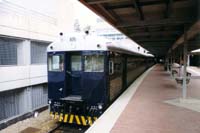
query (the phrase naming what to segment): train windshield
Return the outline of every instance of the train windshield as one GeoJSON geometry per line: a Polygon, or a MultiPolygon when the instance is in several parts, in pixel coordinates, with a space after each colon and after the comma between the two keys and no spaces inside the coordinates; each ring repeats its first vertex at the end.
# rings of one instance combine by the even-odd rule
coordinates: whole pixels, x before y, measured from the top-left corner
{"type": "Polygon", "coordinates": [[[72,71],[81,71],[81,56],[77,55],[73,55],[72,57],[71,55],[71,67],[72,71]]]}
{"type": "Polygon", "coordinates": [[[85,70],[83,71],[88,72],[104,72],[104,56],[102,55],[87,55],[86,57],[85,55],[85,60],[84,64],[85,66],[85,70]]]}
{"type": "Polygon", "coordinates": [[[48,70],[51,71],[55,71],[59,72],[64,71],[64,55],[60,55],[62,54],[58,55],[50,55],[48,58],[48,70]]]}

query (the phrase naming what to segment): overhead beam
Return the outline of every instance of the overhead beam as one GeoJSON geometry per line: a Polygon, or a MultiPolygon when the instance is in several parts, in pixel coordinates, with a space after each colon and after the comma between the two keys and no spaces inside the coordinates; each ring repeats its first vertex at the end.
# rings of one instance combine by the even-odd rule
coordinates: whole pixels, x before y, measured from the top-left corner
{"type": "Polygon", "coordinates": [[[118,24],[116,26],[117,28],[132,27],[137,27],[152,26],[158,26],[167,25],[165,26],[170,25],[177,25],[184,24],[188,24],[192,23],[192,20],[190,19],[191,20],[187,19],[188,20],[184,19],[163,19],[161,20],[147,21],[148,20],[144,21],[139,21],[130,23],[126,23],[118,24]]]}
{"type": "MultiPolygon", "coordinates": [[[[175,38],[149,38],[145,39],[147,38],[143,39],[140,39],[132,38],[134,41],[140,44],[140,43],[149,42],[172,42],[176,40],[175,38]]],[[[141,43],[141,45],[142,45],[142,44],[141,43]]]]}
{"type": "MultiPolygon", "coordinates": [[[[196,36],[200,33],[200,20],[198,21],[192,25],[188,31],[187,32],[187,40],[189,40],[195,37],[196,36]]],[[[184,34],[173,44],[172,49],[174,49],[178,47],[178,46],[183,44],[184,42],[184,34]]]]}
{"type": "Polygon", "coordinates": [[[134,6],[136,10],[136,11],[138,14],[140,18],[140,20],[144,20],[144,15],[138,0],[132,0],[134,4],[134,6]]]}
{"type": "MultiPolygon", "coordinates": [[[[149,49],[153,48],[152,49],[160,48],[169,50],[168,49],[170,48],[170,46],[162,45],[164,46],[154,45],[143,45],[141,46],[149,50],[149,49]]],[[[166,50],[166,52],[167,52],[167,51],[166,50]]]]}
{"type": "Polygon", "coordinates": [[[150,48],[147,49],[146,47],[147,50],[152,52],[153,53],[159,53],[164,54],[168,52],[166,51],[170,48],[161,48],[157,47],[152,49],[150,48]]]}
{"type": "Polygon", "coordinates": [[[96,6],[103,12],[107,15],[105,16],[107,16],[116,22],[117,20],[113,15],[104,8],[101,4],[97,4],[96,6]]]}
{"type": "Polygon", "coordinates": [[[170,18],[171,14],[172,14],[173,4],[173,0],[167,0],[166,5],[166,6],[165,18],[170,18]]]}
{"type": "Polygon", "coordinates": [[[100,4],[105,3],[113,2],[117,3],[115,2],[127,1],[125,0],[85,0],[85,2],[87,2],[89,4],[100,4]]]}
{"type": "MultiPolygon", "coordinates": [[[[105,7],[107,10],[111,10],[123,8],[133,8],[134,6],[134,4],[126,3],[118,5],[110,5],[105,7]]],[[[164,4],[166,2],[163,0],[159,0],[161,1],[154,0],[156,1],[140,1],[140,6],[142,7],[143,6],[156,5],[160,4],[164,4]]],[[[187,1],[185,0],[173,0],[174,2],[183,1],[187,1]]]]}
{"type": "Polygon", "coordinates": [[[156,32],[150,32],[152,33],[148,32],[141,32],[133,33],[129,34],[130,37],[134,37],[145,36],[153,36],[168,35],[180,35],[183,33],[179,31],[158,31],[156,32]]]}
{"type": "Polygon", "coordinates": [[[146,42],[141,44],[143,45],[141,46],[146,46],[144,47],[148,46],[152,47],[151,46],[164,47],[169,47],[173,44],[169,42],[155,42],[157,43],[153,42],[146,42]]]}
{"type": "MultiPolygon", "coordinates": [[[[114,11],[110,10],[108,11],[107,12],[112,15],[115,19],[116,20],[118,20],[116,21],[122,23],[123,22],[120,16],[115,13],[114,11]]],[[[105,8],[104,7],[104,9],[105,9],[105,8]]]]}
{"type": "MultiPolygon", "coordinates": [[[[167,54],[167,52],[165,52],[169,49],[164,48],[166,49],[161,48],[163,49],[155,49],[157,50],[153,49],[148,49],[148,51],[149,51],[154,55],[162,56],[167,54]]],[[[146,47],[146,49],[147,49],[147,48],[146,47]]]]}
{"type": "Polygon", "coordinates": [[[166,51],[170,48],[160,48],[162,47],[158,48],[160,47],[152,48],[147,48],[143,47],[149,51],[151,51],[153,53],[157,53],[164,54],[168,52],[166,51]],[[163,52],[163,50],[164,50],[164,51],[163,52]]]}

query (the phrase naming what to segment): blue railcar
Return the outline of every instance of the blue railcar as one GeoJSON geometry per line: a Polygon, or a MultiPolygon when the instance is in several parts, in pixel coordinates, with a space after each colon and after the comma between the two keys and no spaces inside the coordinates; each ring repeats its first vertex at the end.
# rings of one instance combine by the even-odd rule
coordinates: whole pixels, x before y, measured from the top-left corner
{"type": "MultiPolygon", "coordinates": [[[[61,122],[68,123],[74,123],[80,125],[91,125],[105,110],[127,87],[135,78],[145,71],[147,64],[147,57],[138,53],[134,52],[133,50],[121,47],[108,41],[102,39],[95,36],[87,35],[74,34],[66,37],[49,45],[47,50],[48,52],[48,100],[50,107],[50,113],[53,118],[57,119],[61,122]]],[[[148,61],[149,67],[152,63],[148,61]]]]}

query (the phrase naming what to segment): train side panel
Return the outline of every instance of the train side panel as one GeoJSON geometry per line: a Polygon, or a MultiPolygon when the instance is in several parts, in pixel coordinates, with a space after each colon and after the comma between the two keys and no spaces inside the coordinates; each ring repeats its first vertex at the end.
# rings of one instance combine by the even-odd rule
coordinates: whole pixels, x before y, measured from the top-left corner
{"type": "Polygon", "coordinates": [[[146,65],[147,67],[147,65],[144,58],[140,57],[128,57],[127,60],[127,87],[132,84],[133,81],[147,69],[146,65]]]}
{"type": "Polygon", "coordinates": [[[110,101],[113,101],[116,97],[116,96],[120,95],[121,91],[122,93],[123,87],[123,59],[122,55],[118,54],[119,55],[111,54],[109,59],[110,65],[110,69],[112,69],[112,72],[109,73],[110,83],[109,87],[110,93],[110,101]]]}
{"type": "Polygon", "coordinates": [[[133,56],[116,53],[111,53],[108,61],[114,63],[111,65],[109,65],[109,69],[113,69],[109,76],[109,91],[110,103],[112,103],[127,87],[139,76],[147,69],[151,66],[153,65],[152,60],[150,59],[146,59],[143,57],[137,56],[133,56]]]}

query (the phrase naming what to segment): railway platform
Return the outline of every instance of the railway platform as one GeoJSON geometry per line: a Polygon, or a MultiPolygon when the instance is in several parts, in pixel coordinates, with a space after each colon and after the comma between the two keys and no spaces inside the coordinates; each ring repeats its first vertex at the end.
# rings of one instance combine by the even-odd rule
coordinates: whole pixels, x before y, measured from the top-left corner
{"type": "MultiPolygon", "coordinates": [[[[125,132],[128,133],[186,133],[200,133],[200,101],[199,103],[200,95],[200,89],[199,87],[200,83],[198,79],[191,79],[190,83],[186,86],[188,87],[187,99],[182,99],[182,89],[171,76],[169,72],[164,71],[163,66],[157,65],[152,68],[146,72],[129,87],[127,91],[125,91],[107,111],[94,123],[92,127],[87,130],[87,133],[96,132],[101,132],[108,133],[106,132],[117,133],[125,132]]],[[[188,71],[196,76],[200,75],[199,69],[190,67],[188,71]]]]}

